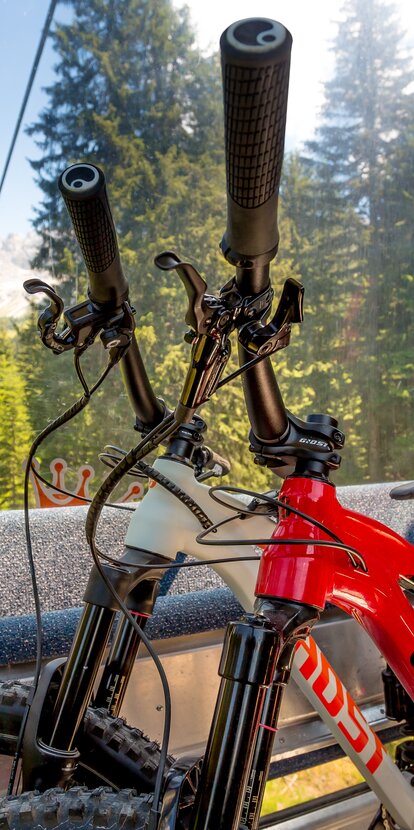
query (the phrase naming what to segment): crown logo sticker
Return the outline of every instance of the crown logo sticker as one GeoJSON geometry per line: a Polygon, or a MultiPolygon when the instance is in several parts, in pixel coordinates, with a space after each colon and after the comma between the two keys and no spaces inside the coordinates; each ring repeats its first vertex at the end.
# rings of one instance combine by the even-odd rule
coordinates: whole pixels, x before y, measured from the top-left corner
{"type": "MultiPolygon", "coordinates": [[[[86,500],[91,498],[89,492],[89,484],[95,476],[95,469],[90,465],[82,465],[78,470],[76,486],[71,496],[54,489],[65,490],[69,489],[65,486],[65,476],[69,466],[63,458],[54,458],[49,466],[52,477],[51,485],[46,484],[37,477],[31,469],[30,478],[34,491],[36,507],[41,508],[52,508],[84,505],[86,500]]],[[[144,485],[138,482],[132,482],[123,496],[117,498],[117,503],[133,502],[139,500],[144,495],[144,485]]],[[[32,465],[37,473],[40,468],[39,461],[34,459],[32,465]]]]}

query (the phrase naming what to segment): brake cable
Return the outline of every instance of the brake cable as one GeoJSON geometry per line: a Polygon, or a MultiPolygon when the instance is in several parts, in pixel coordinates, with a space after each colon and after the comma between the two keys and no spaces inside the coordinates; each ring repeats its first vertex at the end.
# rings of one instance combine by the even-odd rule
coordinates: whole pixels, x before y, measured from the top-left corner
{"type": "MultiPolygon", "coordinates": [[[[233,519],[255,515],[252,510],[233,505],[217,497],[215,493],[219,491],[249,495],[258,500],[264,501],[278,509],[282,509],[294,514],[321,530],[332,539],[334,543],[323,540],[315,540],[311,542],[317,546],[335,547],[346,551],[354,568],[360,567],[365,572],[369,571],[362,555],[359,551],[352,547],[343,543],[337,535],[327,528],[324,524],[308,514],[276,498],[243,488],[219,485],[211,488],[209,492],[211,498],[218,503],[237,512],[233,519]]],[[[246,545],[308,544],[310,540],[272,538],[268,539],[242,540],[222,540],[218,541],[212,540],[206,541],[206,536],[231,520],[226,519],[217,523],[197,536],[196,541],[201,544],[215,546],[233,545],[237,544],[246,545]]]]}
{"type": "MultiPolygon", "coordinates": [[[[90,497],[86,497],[59,487],[57,485],[43,477],[36,468],[32,464],[31,471],[34,477],[41,482],[57,493],[75,498],[80,501],[84,502],[86,504],[90,504],[92,500],[90,497]]],[[[135,512],[135,507],[131,505],[111,503],[107,502],[104,506],[108,508],[123,510],[131,512],[135,512]]],[[[58,505],[62,507],[66,505],[58,505]]]]}
{"type": "Polygon", "coordinates": [[[36,634],[36,657],[33,683],[27,701],[12,762],[7,791],[8,796],[12,794],[16,776],[18,763],[21,753],[24,735],[31,705],[38,686],[42,665],[43,643],[43,630],[39,595],[31,535],[29,504],[29,491],[30,473],[35,455],[39,447],[47,437],[63,425],[72,419],[88,405],[92,395],[98,390],[117,361],[110,357],[107,365],[94,385],[89,389],[80,364],[80,359],[85,348],[77,348],[74,354],[74,364],[77,375],[84,391],[83,395],[73,404],[40,432],[33,441],[25,467],[24,484],[24,515],[26,546],[27,555],[35,608],[36,634]]]}

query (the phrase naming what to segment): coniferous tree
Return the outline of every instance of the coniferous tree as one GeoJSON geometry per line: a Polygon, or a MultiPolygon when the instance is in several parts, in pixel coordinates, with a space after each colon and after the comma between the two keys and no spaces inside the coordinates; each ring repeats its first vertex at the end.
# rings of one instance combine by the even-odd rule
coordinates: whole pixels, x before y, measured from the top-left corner
{"type": "Polygon", "coordinates": [[[169,0],[150,3],[145,0],[72,0],[73,19],[70,24],[58,26],[53,36],[54,46],[59,58],[56,68],[57,81],[48,89],[49,102],[38,122],[29,129],[42,151],[42,159],[32,163],[45,198],[34,224],[45,240],[35,263],[44,265],[49,259],[52,244],[55,272],[64,275],[68,261],[64,248],[72,250],[80,269],[78,248],[74,244],[65,208],[56,188],[57,177],[69,163],[81,160],[101,165],[106,175],[121,243],[127,266],[136,266],[137,252],[141,252],[141,271],[146,248],[151,240],[158,211],[164,199],[172,198],[166,171],[171,164],[179,166],[183,159],[196,163],[207,149],[217,147],[217,138],[211,143],[211,137],[217,134],[221,144],[219,72],[216,61],[202,57],[193,44],[193,36],[185,10],[176,11],[169,0]]]}
{"type": "Polygon", "coordinates": [[[380,0],[346,0],[335,44],[336,64],[333,78],[326,85],[322,122],[314,142],[309,145],[314,165],[313,172],[325,213],[319,226],[322,248],[329,253],[332,265],[325,273],[325,280],[331,280],[337,299],[338,311],[344,315],[343,342],[334,352],[340,373],[345,366],[356,407],[354,425],[361,445],[360,466],[367,465],[365,474],[377,481],[386,472],[403,474],[404,463],[396,468],[391,438],[407,421],[407,401],[400,398],[399,405],[405,407],[405,416],[394,421],[392,416],[399,391],[391,366],[400,359],[399,383],[407,388],[409,381],[408,340],[413,338],[412,317],[407,323],[405,356],[400,353],[401,327],[396,330],[392,323],[392,309],[395,304],[400,308],[410,298],[401,278],[401,269],[411,273],[412,266],[407,259],[403,268],[396,250],[401,243],[401,219],[407,211],[408,199],[393,186],[403,153],[407,167],[412,161],[412,151],[406,143],[407,112],[413,107],[408,85],[414,78],[408,59],[404,55],[402,35],[392,7],[380,0]],[[332,216],[342,224],[339,240],[333,235],[332,216]],[[394,194],[391,216],[390,191],[394,194]]]}

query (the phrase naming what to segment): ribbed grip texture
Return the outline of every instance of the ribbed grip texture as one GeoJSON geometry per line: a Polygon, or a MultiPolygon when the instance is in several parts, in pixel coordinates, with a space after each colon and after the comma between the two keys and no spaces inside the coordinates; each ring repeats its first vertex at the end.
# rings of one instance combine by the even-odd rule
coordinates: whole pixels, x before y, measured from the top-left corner
{"type": "Polygon", "coordinates": [[[99,198],[85,201],[76,201],[64,197],[65,203],[71,217],[76,237],[80,246],[84,260],[88,269],[94,273],[101,273],[108,269],[114,260],[117,253],[117,241],[108,215],[102,202],[99,198]]]}
{"type": "Polygon", "coordinates": [[[275,192],[279,185],[282,167],[289,75],[289,59],[276,65],[253,67],[245,67],[227,64],[223,68],[223,85],[227,176],[228,191],[233,200],[242,208],[255,208],[265,203],[275,192]]]}

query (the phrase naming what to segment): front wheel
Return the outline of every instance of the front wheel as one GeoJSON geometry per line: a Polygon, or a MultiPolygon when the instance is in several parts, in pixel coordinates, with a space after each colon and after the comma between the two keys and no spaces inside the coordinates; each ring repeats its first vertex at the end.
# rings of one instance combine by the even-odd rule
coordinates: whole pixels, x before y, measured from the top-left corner
{"type": "MultiPolygon", "coordinates": [[[[86,785],[90,788],[106,784],[116,789],[128,787],[135,788],[142,793],[153,789],[160,761],[160,749],[158,744],[146,737],[141,730],[128,726],[123,719],[109,715],[105,710],[88,707],[78,738],[77,745],[81,755],[78,769],[76,775],[77,783],[86,785]]],[[[31,689],[30,685],[19,681],[0,682],[0,755],[13,755],[16,749],[19,732],[29,693],[31,689]]],[[[174,759],[168,756],[165,771],[172,766],[174,759]]]]}
{"type": "Polygon", "coordinates": [[[3,798],[0,802],[0,830],[47,830],[64,830],[97,830],[97,828],[109,828],[113,830],[144,830],[148,814],[151,808],[152,800],[151,795],[137,796],[135,790],[123,790],[116,792],[103,787],[90,791],[82,787],[75,787],[67,791],[54,788],[41,793],[29,793],[3,798]]]}

